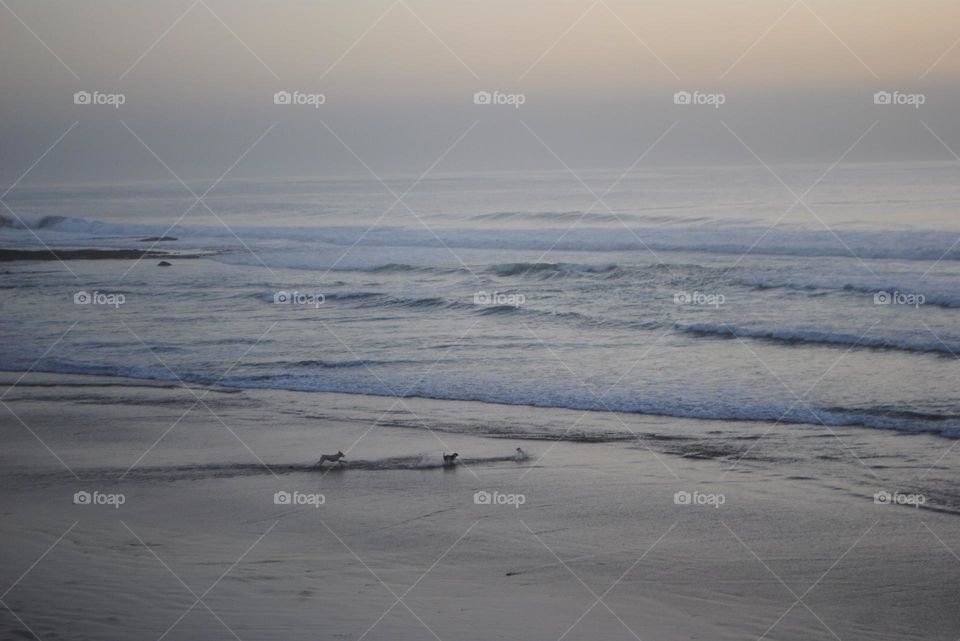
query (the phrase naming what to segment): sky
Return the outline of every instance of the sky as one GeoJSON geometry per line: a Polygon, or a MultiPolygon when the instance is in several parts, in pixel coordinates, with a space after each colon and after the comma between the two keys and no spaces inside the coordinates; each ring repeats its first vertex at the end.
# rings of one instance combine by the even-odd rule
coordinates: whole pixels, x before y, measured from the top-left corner
{"type": "Polygon", "coordinates": [[[392,176],[504,170],[553,170],[689,164],[832,163],[840,159],[859,162],[910,160],[954,161],[960,147],[960,2],[943,0],[630,0],[341,0],[150,0],[126,1],[4,0],[0,7],[0,183],[3,191],[54,146],[17,186],[33,184],[217,178],[229,170],[230,177],[392,176]],[[123,104],[74,104],[75,92],[122,95],[123,104]],[[274,104],[275,92],[324,96],[302,104],[274,104]],[[503,104],[474,104],[476,92],[499,92],[503,104]],[[875,92],[887,92],[902,104],[875,104],[875,92]],[[687,92],[702,104],[675,104],[676,92],[687,92]]]}

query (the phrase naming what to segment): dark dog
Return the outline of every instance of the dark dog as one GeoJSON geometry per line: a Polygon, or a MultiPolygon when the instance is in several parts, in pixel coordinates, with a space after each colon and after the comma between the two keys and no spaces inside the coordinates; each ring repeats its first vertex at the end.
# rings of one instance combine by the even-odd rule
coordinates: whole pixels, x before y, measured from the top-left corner
{"type": "Polygon", "coordinates": [[[451,466],[456,464],[456,460],[459,456],[457,452],[452,454],[443,454],[443,462],[445,466],[451,466]]]}

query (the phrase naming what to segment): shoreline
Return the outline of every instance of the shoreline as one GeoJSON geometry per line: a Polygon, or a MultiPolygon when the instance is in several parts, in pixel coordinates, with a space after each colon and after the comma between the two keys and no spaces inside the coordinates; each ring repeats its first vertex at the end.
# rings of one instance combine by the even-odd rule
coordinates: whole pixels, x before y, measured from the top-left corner
{"type": "MultiPolygon", "coordinates": [[[[255,390],[230,391],[195,389],[209,410],[184,387],[32,373],[4,401],[31,430],[12,420],[0,458],[5,490],[0,497],[6,548],[0,570],[14,578],[50,547],[49,554],[5,600],[41,638],[104,638],[161,635],[194,600],[157,558],[194,589],[204,589],[230,568],[208,605],[242,638],[314,639],[319,628],[327,638],[357,638],[372,626],[371,638],[412,638],[430,634],[403,608],[374,624],[394,600],[379,580],[398,593],[417,585],[404,602],[442,639],[557,638],[570,626],[574,637],[590,629],[592,637],[673,639],[758,637],[775,624],[770,637],[789,641],[840,638],[902,639],[923,628],[929,638],[946,638],[960,623],[960,614],[934,607],[960,588],[951,555],[930,532],[949,542],[960,534],[960,521],[947,514],[875,503],[867,497],[830,489],[813,478],[812,462],[745,460],[725,477],[730,460],[687,457],[621,443],[536,442],[480,435],[460,428],[467,422],[520,419],[535,424],[561,421],[572,412],[527,410],[512,417],[451,402],[409,400],[414,417],[384,398],[255,390]],[[274,476],[271,463],[308,466],[322,453],[340,449],[363,465],[334,472],[295,467],[274,476]],[[421,455],[432,464],[442,451],[459,451],[466,465],[406,469],[396,461],[421,455]],[[778,620],[794,600],[784,583],[797,593],[818,586],[804,601],[817,615],[798,609],[778,620]],[[75,493],[124,498],[120,504],[75,505],[75,493]],[[577,620],[594,600],[580,580],[599,596],[616,581],[601,607],[577,620]],[[317,505],[275,502],[282,495],[324,497],[317,505]],[[503,459],[518,445],[530,453],[528,462],[503,459]],[[477,503],[480,493],[521,501],[477,503]],[[450,421],[454,431],[426,429],[450,421]],[[912,587],[891,592],[890,584],[912,587]]],[[[216,618],[198,612],[175,625],[176,634],[209,638],[225,632],[216,618]]],[[[647,420],[636,423],[685,439],[701,422],[647,420]]],[[[759,448],[765,439],[748,426],[729,425],[721,437],[731,442],[744,435],[759,448]]],[[[857,433],[847,447],[882,446],[887,439],[857,433]]],[[[6,612],[0,622],[8,635],[27,634],[21,623],[6,612]]],[[[792,444],[816,440],[814,431],[791,429],[792,444]]],[[[850,478],[821,479],[839,487],[850,478]]]]}
{"type": "MultiPolygon", "coordinates": [[[[610,413],[415,397],[398,398],[364,394],[190,385],[191,392],[179,382],[94,375],[0,371],[0,387],[22,379],[14,389],[63,390],[61,396],[38,395],[46,402],[68,402],[83,397],[82,389],[102,390],[102,399],[114,399],[125,405],[143,404],[188,409],[200,395],[208,404],[260,409],[273,407],[279,417],[307,425],[324,422],[385,429],[414,438],[434,438],[434,443],[459,438],[481,439],[491,451],[497,443],[516,441],[525,448],[550,449],[560,444],[650,452],[668,474],[674,461],[718,465],[721,478],[733,480],[741,473],[776,471],[780,478],[812,481],[849,495],[867,498],[878,490],[922,492],[932,500],[922,508],[960,516],[960,482],[937,472],[949,472],[960,453],[951,451],[952,440],[927,432],[910,433],[855,426],[832,429],[822,425],[693,419],[643,414],[625,414],[611,418],[610,413]],[[122,398],[128,392],[135,398],[122,398]]],[[[293,473],[301,470],[297,464],[278,456],[271,461],[293,473]]],[[[29,392],[21,398],[11,394],[6,403],[33,402],[29,392]]],[[[200,463],[214,465],[225,462],[211,458],[200,463]]],[[[395,453],[414,457],[418,451],[395,453]]]]}

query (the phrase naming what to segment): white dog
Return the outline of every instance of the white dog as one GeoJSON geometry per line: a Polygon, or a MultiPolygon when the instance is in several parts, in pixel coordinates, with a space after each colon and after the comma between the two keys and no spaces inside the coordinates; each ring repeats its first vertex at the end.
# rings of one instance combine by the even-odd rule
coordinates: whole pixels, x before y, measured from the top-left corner
{"type": "Polygon", "coordinates": [[[335,463],[343,464],[345,463],[344,459],[345,455],[342,451],[338,451],[337,454],[331,455],[326,454],[322,455],[316,465],[321,467],[324,462],[329,461],[335,463]]]}

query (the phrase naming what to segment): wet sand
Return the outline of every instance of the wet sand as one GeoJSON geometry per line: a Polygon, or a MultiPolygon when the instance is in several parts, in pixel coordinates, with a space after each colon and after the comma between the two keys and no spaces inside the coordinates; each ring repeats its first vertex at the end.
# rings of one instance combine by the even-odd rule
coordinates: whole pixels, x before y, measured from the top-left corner
{"type": "MultiPolygon", "coordinates": [[[[480,437],[468,430],[428,431],[450,415],[465,424],[504,421],[526,414],[530,423],[562,421],[579,413],[408,400],[414,415],[393,399],[343,395],[195,388],[103,378],[30,373],[4,397],[2,469],[3,603],[0,636],[7,638],[75,639],[647,639],[956,639],[960,616],[951,608],[959,583],[960,520],[948,510],[876,504],[852,472],[841,478],[814,458],[774,461],[751,455],[731,469],[732,453],[689,436],[725,430],[728,445],[738,433],[750,444],[750,426],[637,418],[636,428],[660,438],[604,443],[480,437]],[[321,471],[309,467],[322,454],[341,450],[355,464],[321,471]],[[465,462],[451,469],[436,465],[443,451],[458,451],[465,462]],[[74,504],[76,492],[89,492],[92,504],[74,504]],[[527,461],[511,460],[517,446],[531,454],[527,461]]],[[[843,435],[855,452],[885,451],[895,442],[936,453],[935,439],[853,429],[843,435]]],[[[764,454],[766,438],[782,449],[784,437],[815,442],[816,429],[791,426],[758,440],[752,454],[764,454]]],[[[948,475],[950,453],[931,476],[948,475]]],[[[3,389],[21,375],[6,373],[3,389]]],[[[876,465],[884,481],[899,482],[876,465]]]]}

